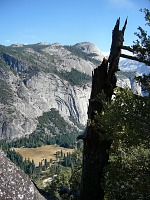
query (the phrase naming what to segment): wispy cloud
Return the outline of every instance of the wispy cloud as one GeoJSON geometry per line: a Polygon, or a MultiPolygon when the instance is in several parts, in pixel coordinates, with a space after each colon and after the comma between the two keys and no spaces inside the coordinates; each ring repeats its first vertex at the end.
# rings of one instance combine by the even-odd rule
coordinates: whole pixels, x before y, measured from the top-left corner
{"type": "Polygon", "coordinates": [[[109,0],[109,2],[115,6],[120,7],[126,7],[130,8],[134,7],[134,4],[132,0],[109,0]]]}
{"type": "Polygon", "coordinates": [[[11,43],[11,40],[7,39],[6,38],[5,43],[11,43]]]}

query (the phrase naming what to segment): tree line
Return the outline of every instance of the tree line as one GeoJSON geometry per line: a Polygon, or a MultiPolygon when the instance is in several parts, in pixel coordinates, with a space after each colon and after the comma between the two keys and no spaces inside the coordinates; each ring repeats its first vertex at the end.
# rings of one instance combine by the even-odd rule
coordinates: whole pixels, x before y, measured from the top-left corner
{"type": "Polygon", "coordinates": [[[47,173],[48,176],[52,176],[59,173],[62,169],[68,167],[73,169],[76,164],[81,163],[81,156],[77,156],[77,155],[76,151],[80,151],[78,150],[76,150],[72,153],[69,152],[65,153],[64,154],[63,150],[59,151],[56,152],[55,156],[55,160],[49,159],[43,159],[43,160],[39,162],[38,166],[36,166],[34,161],[32,158],[32,160],[28,158],[23,158],[23,156],[17,152],[16,153],[15,149],[9,147],[8,144],[3,141],[0,141],[0,146],[1,148],[5,153],[8,158],[19,167],[27,174],[28,174],[30,178],[35,181],[39,179],[40,178],[40,174],[44,171],[44,172],[48,169],[49,169],[47,173]]]}

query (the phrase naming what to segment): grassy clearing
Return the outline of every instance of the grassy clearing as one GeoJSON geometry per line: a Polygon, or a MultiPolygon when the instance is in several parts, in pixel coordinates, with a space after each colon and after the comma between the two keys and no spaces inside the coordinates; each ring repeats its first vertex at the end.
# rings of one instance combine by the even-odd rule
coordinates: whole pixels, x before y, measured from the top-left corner
{"type": "Polygon", "coordinates": [[[74,151],[73,149],[69,149],[57,146],[58,145],[45,145],[45,146],[34,148],[14,148],[15,151],[22,155],[25,160],[25,158],[28,159],[28,157],[31,161],[33,159],[35,163],[36,167],[39,163],[40,162],[45,160],[43,159],[47,159],[47,161],[51,160],[49,159],[56,160],[56,156],[55,158],[56,152],[60,152],[62,149],[63,153],[63,154],[67,154],[67,152],[70,153],[68,152],[72,153],[74,151]]]}

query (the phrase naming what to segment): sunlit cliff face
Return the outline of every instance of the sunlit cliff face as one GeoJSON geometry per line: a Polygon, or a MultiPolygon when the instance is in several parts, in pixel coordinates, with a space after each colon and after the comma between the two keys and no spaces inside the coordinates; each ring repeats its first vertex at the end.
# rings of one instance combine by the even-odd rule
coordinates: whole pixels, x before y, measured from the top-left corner
{"type": "MultiPolygon", "coordinates": [[[[77,126],[70,120],[70,116],[78,123],[85,125],[87,121],[87,112],[91,89],[91,78],[89,79],[83,84],[84,78],[84,74],[91,76],[93,71],[100,63],[100,61],[96,62],[97,55],[103,59],[103,56],[95,45],[87,42],[84,43],[79,43],[68,48],[59,44],[43,44],[12,46],[11,49],[5,49],[5,54],[3,54],[3,50],[1,49],[3,57],[1,57],[2,63],[0,70],[0,74],[1,88],[3,86],[0,101],[1,99],[0,108],[0,138],[9,140],[18,137],[22,137],[31,133],[35,130],[38,124],[37,118],[43,115],[44,112],[48,112],[51,108],[55,108],[66,121],[73,126],[77,126]],[[72,69],[76,70],[72,74],[72,69]],[[83,50],[85,54],[81,54],[83,50]],[[80,78],[81,74],[83,78],[80,78]]],[[[141,95],[141,87],[137,84],[135,82],[133,78],[136,73],[122,73],[117,75],[117,85],[121,87],[128,87],[141,95]]],[[[126,67],[125,63],[121,64],[120,62],[120,68],[126,67]]]]}

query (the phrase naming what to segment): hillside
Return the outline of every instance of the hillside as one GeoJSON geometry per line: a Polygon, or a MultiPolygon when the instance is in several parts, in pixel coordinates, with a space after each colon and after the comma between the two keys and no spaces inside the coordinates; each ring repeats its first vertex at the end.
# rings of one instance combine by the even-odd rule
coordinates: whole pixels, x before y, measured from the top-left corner
{"type": "Polygon", "coordinates": [[[49,112],[52,107],[59,111],[60,115],[74,127],[76,127],[72,121],[74,121],[78,124],[85,124],[86,122],[87,105],[90,93],[90,85],[91,77],[87,74],[90,74],[95,66],[91,61],[86,61],[82,57],[78,57],[60,45],[56,44],[50,45],[37,44],[35,45],[29,45],[17,46],[15,45],[8,47],[1,46],[1,66],[0,70],[1,90],[2,91],[0,101],[1,102],[0,109],[1,116],[0,119],[0,137],[3,139],[12,139],[16,137],[20,137],[31,133],[36,129],[38,122],[37,118],[45,112],[49,112]]]}
{"type": "MultiPolygon", "coordinates": [[[[103,56],[95,45],[87,42],[83,42],[72,46],[62,45],[56,43],[52,44],[42,43],[25,45],[21,44],[16,44],[9,46],[0,46],[0,128],[0,139],[12,140],[18,137],[23,137],[35,132],[47,134],[51,136],[59,134],[70,133],[74,132],[78,133],[83,130],[87,120],[87,115],[88,101],[90,97],[91,87],[91,77],[93,69],[99,65],[103,56]],[[49,113],[49,117],[46,117],[45,113],[49,113]],[[56,109],[52,111],[54,115],[53,117],[51,109],[56,109]],[[54,119],[59,118],[59,120],[54,121],[54,119]],[[62,123],[62,117],[64,121],[62,123]]],[[[133,81],[134,72],[130,73],[122,72],[122,71],[118,73],[118,85],[123,87],[127,86],[140,94],[141,94],[141,87],[133,81]]]]}

